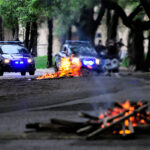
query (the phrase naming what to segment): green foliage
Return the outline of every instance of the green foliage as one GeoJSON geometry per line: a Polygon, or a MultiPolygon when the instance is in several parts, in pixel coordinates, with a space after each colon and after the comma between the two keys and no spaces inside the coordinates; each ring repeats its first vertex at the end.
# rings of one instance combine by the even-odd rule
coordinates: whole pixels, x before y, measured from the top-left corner
{"type": "Polygon", "coordinates": [[[5,24],[7,27],[15,27],[18,21],[18,11],[17,13],[18,4],[16,0],[13,1],[9,0],[0,0],[0,13],[3,18],[4,18],[5,24]]]}
{"type": "MultiPolygon", "coordinates": [[[[43,69],[47,68],[47,56],[38,56],[40,57],[36,57],[34,58],[35,62],[35,65],[36,69],[43,69]]],[[[53,66],[54,64],[54,56],[53,58],[52,62],[53,60],[53,66]]]]}
{"type": "Polygon", "coordinates": [[[46,65],[47,60],[47,56],[39,56],[41,57],[36,57],[34,58],[35,62],[35,65],[36,69],[43,69],[47,68],[47,63],[46,65]]]}
{"type": "Polygon", "coordinates": [[[19,22],[23,24],[25,24],[27,22],[32,22],[36,20],[37,20],[38,17],[39,19],[42,13],[42,9],[39,4],[39,6],[38,8],[34,7],[35,4],[37,0],[0,0],[0,14],[2,17],[4,21],[6,27],[7,26],[9,28],[15,28],[18,23],[19,22]]]}
{"type": "Polygon", "coordinates": [[[117,0],[119,5],[124,8],[128,7],[129,8],[132,10],[136,8],[139,4],[139,0],[127,0],[129,1],[121,0],[117,0]]]}
{"type": "Polygon", "coordinates": [[[59,36],[63,35],[68,31],[69,27],[77,22],[78,22],[79,19],[82,12],[83,7],[88,8],[93,8],[99,4],[100,4],[100,1],[96,0],[85,0],[87,1],[80,0],[74,1],[76,0],[68,0],[70,1],[66,0],[60,0],[59,8],[56,8],[54,13],[57,17],[57,22],[56,35],[59,36]]]}
{"type": "Polygon", "coordinates": [[[129,60],[126,56],[122,61],[121,66],[125,67],[129,67],[129,60]]]}

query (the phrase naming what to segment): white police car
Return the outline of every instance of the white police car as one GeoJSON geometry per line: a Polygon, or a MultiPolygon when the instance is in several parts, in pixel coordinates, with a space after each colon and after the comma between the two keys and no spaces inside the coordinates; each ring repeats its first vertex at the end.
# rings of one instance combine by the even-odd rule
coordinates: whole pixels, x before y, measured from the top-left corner
{"type": "Polygon", "coordinates": [[[73,54],[73,59],[80,61],[83,69],[85,69],[93,71],[101,72],[103,71],[103,67],[104,63],[102,58],[100,58],[98,54],[94,48],[92,47],[88,41],[66,41],[66,42],[62,47],[62,48],[59,53],[58,52],[55,56],[55,71],[58,71],[62,56],[63,57],[71,57],[73,54]]]}

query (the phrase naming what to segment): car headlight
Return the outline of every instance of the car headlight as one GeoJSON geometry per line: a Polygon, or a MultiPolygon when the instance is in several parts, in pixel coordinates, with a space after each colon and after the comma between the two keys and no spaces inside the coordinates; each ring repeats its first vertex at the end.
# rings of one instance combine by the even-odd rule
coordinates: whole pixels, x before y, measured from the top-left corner
{"type": "Polygon", "coordinates": [[[95,61],[98,66],[101,62],[101,60],[100,59],[96,59],[95,61]]]}
{"type": "Polygon", "coordinates": [[[30,58],[28,58],[27,62],[30,63],[32,63],[33,60],[30,58]]]}
{"type": "Polygon", "coordinates": [[[11,63],[10,62],[10,60],[6,58],[5,60],[4,58],[4,63],[7,64],[11,63]]]}
{"type": "Polygon", "coordinates": [[[72,64],[76,66],[77,67],[81,67],[81,62],[79,58],[74,57],[73,59],[72,57],[72,64]]]}
{"type": "Polygon", "coordinates": [[[76,58],[72,58],[72,63],[78,64],[79,62],[80,64],[80,59],[75,57],[76,58]]]}

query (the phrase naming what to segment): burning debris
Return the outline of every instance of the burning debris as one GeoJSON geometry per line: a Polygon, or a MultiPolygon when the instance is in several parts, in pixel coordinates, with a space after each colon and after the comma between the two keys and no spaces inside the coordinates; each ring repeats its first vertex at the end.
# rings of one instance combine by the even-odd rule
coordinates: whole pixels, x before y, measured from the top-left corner
{"type": "Polygon", "coordinates": [[[56,72],[51,74],[47,73],[44,75],[37,78],[38,80],[45,79],[57,78],[66,77],[70,77],[77,76],[77,77],[82,75],[81,70],[81,63],[79,59],[74,57],[73,58],[73,54],[71,57],[67,57],[61,58],[61,62],[60,63],[58,72],[56,72]]]}
{"type": "Polygon", "coordinates": [[[128,100],[124,103],[115,103],[113,109],[108,109],[105,113],[101,114],[97,117],[83,112],[78,115],[82,117],[89,119],[88,121],[84,122],[76,122],[64,120],[56,119],[51,119],[51,123],[43,123],[27,124],[26,128],[33,128],[39,131],[47,130],[69,132],[73,132],[80,135],[84,135],[87,139],[92,139],[97,138],[103,133],[108,133],[114,135],[121,135],[125,137],[129,135],[134,135],[139,128],[148,129],[149,132],[150,130],[150,114],[147,110],[149,106],[149,104],[148,103],[140,102],[131,104],[128,100]]]}

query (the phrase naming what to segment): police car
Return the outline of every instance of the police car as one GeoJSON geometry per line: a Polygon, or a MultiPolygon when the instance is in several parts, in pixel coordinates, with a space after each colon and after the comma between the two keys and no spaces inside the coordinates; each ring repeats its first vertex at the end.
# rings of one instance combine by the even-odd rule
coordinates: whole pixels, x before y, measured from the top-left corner
{"type": "Polygon", "coordinates": [[[0,76],[2,76],[4,72],[20,72],[22,76],[26,75],[26,72],[29,72],[30,75],[34,75],[35,73],[35,65],[33,57],[31,55],[28,50],[24,45],[23,47],[23,43],[19,41],[0,41],[0,76]]]}
{"type": "Polygon", "coordinates": [[[83,71],[84,69],[93,71],[102,72],[103,70],[103,59],[101,59],[95,49],[91,46],[90,42],[86,41],[65,41],[67,42],[63,45],[61,50],[60,51],[60,52],[55,55],[55,71],[58,71],[60,63],[61,63],[61,58],[64,57],[69,57],[73,56],[73,60],[74,58],[76,62],[78,59],[81,63],[83,71]]]}

